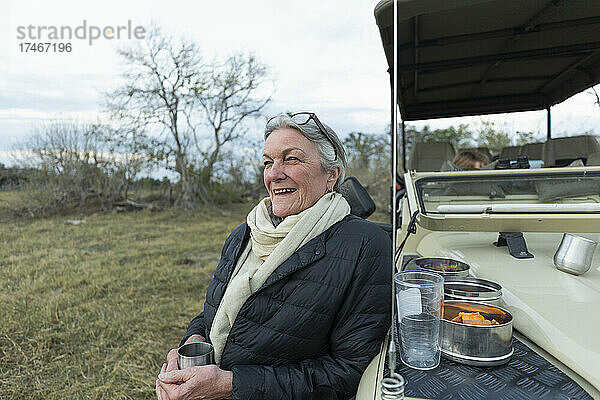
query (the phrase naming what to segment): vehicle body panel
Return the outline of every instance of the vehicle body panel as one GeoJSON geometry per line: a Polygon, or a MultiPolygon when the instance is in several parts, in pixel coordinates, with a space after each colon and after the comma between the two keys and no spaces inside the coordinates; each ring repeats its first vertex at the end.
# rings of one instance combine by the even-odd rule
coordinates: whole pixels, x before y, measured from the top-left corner
{"type": "MultiPolygon", "coordinates": [[[[469,264],[473,275],[499,283],[502,287],[505,306],[514,317],[513,327],[583,377],[600,390],[600,346],[598,336],[600,329],[600,250],[596,250],[592,263],[592,269],[582,276],[574,276],[560,271],[553,265],[553,256],[562,238],[561,233],[524,233],[529,251],[535,256],[529,259],[516,259],[509,254],[506,247],[494,247],[493,242],[497,240],[498,232],[432,232],[421,240],[417,248],[418,253],[430,256],[447,257],[465,261],[469,264]]],[[[584,235],[596,241],[600,240],[600,233],[584,235]]]]}

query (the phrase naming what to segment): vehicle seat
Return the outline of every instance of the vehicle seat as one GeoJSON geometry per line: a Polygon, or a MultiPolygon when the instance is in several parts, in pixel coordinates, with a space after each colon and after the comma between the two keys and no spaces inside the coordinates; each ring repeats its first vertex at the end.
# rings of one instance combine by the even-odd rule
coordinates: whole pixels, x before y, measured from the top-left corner
{"type": "Polygon", "coordinates": [[[587,166],[600,166],[600,152],[596,152],[589,154],[587,161],[587,166]]]}
{"type": "MultiPolygon", "coordinates": [[[[349,204],[351,209],[350,213],[365,219],[371,215],[376,209],[375,203],[365,188],[360,183],[357,178],[351,176],[346,178],[339,188],[339,192],[342,194],[349,204]]],[[[393,229],[391,224],[375,222],[375,224],[385,231],[391,239],[393,229]]]]}
{"type": "Polygon", "coordinates": [[[350,205],[351,211],[350,213],[365,219],[371,215],[375,211],[376,207],[372,198],[364,187],[360,183],[357,178],[349,175],[339,187],[339,191],[350,205]]]}
{"type": "Polygon", "coordinates": [[[544,166],[553,167],[560,167],[567,166],[576,159],[581,159],[586,164],[589,155],[596,152],[600,152],[600,145],[595,136],[589,135],[582,135],[580,136],[566,137],[551,139],[546,142],[543,147],[543,154],[544,166]]]}
{"type": "Polygon", "coordinates": [[[452,160],[456,154],[456,152],[453,146],[450,142],[438,142],[434,143],[414,143],[408,163],[408,169],[413,170],[427,172],[440,171],[443,163],[448,160],[452,160]]]}
{"type": "Polygon", "coordinates": [[[500,153],[500,158],[508,158],[512,160],[516,160],[517,156],[521,154],[521,146],[509,146],[502,148],[502,149],[500,153]]]}
{"type": "Polygon", "coordinates": [[[544,143],[531,143],[522,146],[520,155],[527,155],[529,160],[542,160],[543,158],[543,149],[544,143]]]}

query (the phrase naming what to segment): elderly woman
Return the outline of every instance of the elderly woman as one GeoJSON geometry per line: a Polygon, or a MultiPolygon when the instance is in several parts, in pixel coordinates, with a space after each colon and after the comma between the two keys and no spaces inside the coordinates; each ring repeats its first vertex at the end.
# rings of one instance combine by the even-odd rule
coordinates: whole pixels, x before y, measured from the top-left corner
{"type": "Polygon", "coordinates": [[[391,245],[389,237],[376,225],[351,215],[348,203],[337,190],[343,180],[346,163],[345,151],[334,131],[323,123],[311,112],[272,117],[266,125],[264,152],[264,183],[270,196],[264,199],[248,214],[246,223],[237,228],[226,241],[214,277],[208,287],[203,312],[191,321],[181,344],[207,340],[214,346],[216,365],[194,367],[178,371],[176,349],[170,350],[156,385],[156,391],[159,399],[345,399],[354,396],[362,373],[379,349],[390,323],[391,271],[391,245]]]}

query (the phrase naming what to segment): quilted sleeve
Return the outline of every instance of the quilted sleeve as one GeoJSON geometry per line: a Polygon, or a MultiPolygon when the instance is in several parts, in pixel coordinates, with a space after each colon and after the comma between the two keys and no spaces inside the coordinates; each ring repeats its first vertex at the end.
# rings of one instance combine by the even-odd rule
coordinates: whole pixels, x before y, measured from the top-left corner
{"type": "Polygon", "coordinates": [[[329,352],[318,358],[304,360],[299,363],[275,366],[251,365],[239,365],[233,367],[233,399],[247,400],[262,399],[348,399],[353,397],[356,393],[361,376],[372,358],[378,354],[382,342],[390,326],[391,300],[391,243],[389,237],[377,227],[368,241],[366,239],[355,265],[353,279],[346,292],[345,298],[336,316],[330,336],[329,352]]]}

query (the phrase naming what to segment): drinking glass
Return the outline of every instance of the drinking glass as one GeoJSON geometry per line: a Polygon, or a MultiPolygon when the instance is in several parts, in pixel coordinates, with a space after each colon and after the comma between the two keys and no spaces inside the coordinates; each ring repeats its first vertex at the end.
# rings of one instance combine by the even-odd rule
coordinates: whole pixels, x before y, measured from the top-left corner
{"type": "Polygon", "coordinates": [[[395,275],[395,284],[397,307],[397,313],[400,342],[400,354],[402,362],[412,368],[422,370],[433,369],[439,365],[441,352],[441,337],[440,333],[441,325],[441,317],[443,302],[443,277],[437,273],[421,272],[400,272],[395,275]]]}

